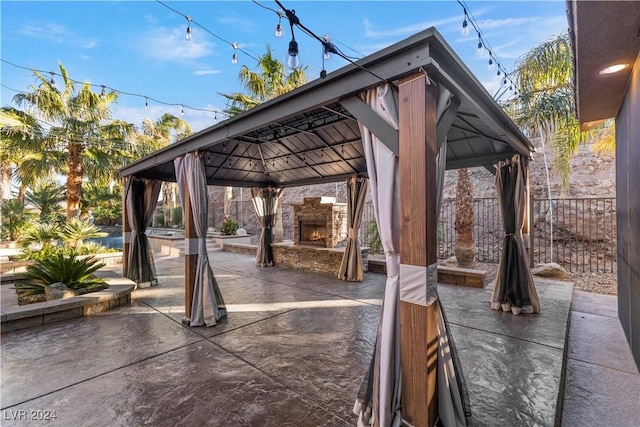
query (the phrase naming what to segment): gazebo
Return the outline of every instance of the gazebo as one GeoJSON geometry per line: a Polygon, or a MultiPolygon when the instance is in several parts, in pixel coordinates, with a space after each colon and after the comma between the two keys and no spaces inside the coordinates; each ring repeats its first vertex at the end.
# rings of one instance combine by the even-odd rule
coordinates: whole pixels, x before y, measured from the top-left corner
{"type": "MultiPolygon", "coordinates": [[[[179,182],[185,215],[185,312],[192,325],[213,324],[225,314],[221,296],[205,259],[207,185],[251,187],[263,227],[259,265],[269,265],[268,253],[274,205],[280,188],[348,180],[350,213],[357,213],[359,196],[369,182],[387,265],[387,282],[375,351],[368,381],[364,381],[356,408],[364,424],[375,418],[382,426],[402,420],[416,426],[433,425],[439,416],[448,425],[465,425],[463,377],[454,369],[448,347],[450,338],[436,297],[436,230],[445,169],[482,166],[501,177],[516,194],[508,197],[516,229],[506,232],[505,245],[522,252],[521,229],[528,227],[517,206],[523,199],[519,193],[527,190],[527,163],[534,148],[433,27],[295,90],[202,131],[131,164],[119,171],[125,183],[124,243],[125,273],[146,281],[154,281],[152,261],[145,267],[145,254],[150,251],[143,235],[146,222],[155,205],[158,181],[179,182]]],[[[522,268],[523,260],[503,264],[522,268]]],[[[350,238],[357,249],[357,236],[351,231],[350,238]]],[[[517,285],[526,290],[528,282],[517,285]]]]}

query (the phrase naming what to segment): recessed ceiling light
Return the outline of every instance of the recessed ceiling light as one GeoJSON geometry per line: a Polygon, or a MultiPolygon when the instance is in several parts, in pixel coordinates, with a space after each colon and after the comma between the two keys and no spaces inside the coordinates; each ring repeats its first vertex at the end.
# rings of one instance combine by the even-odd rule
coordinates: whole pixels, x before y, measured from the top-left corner
{"type": "Polygon", "coordinates": [[[610,74],[618,72],[625,69],[629,67],[629,63],[622,63],[613,65],[610,66],[605,68],[600,71],[599,70],[599,74],[610,74]]]}

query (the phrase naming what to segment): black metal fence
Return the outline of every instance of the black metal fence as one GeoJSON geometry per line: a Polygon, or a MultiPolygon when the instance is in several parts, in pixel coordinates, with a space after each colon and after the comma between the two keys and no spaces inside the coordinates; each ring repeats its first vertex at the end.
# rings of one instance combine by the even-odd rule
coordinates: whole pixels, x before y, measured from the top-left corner
{"type": "MultiPolygon", "coordinates": [[[[532,232],[525,243],[530,248],[529,253],[532,263],[557,262],[568,270],[578,272],[616,272],[616,247],[615,198],[559,198],[553,199],[532,199],[530,205],[531,228],[532,232]]],[[[504,235],[499,205],[497,198],[476,198],[474,202],[474,237],[477,245],[477,262],[499,263],[504,235]]],[[[455,255],[456,234],[455,229],[455,199],[443,199],[438,229],[438,257],[444,259],[455,255]]],[[[372,202],[367,202],[364,207],[360,233],[361,244],[371,246],[372,235],[366,231],[370,223],[375,220],[372,202]]],[[[293,239],[293,207],[287,204],[283,208],[283,226],[285,239],[293,239]]]]}

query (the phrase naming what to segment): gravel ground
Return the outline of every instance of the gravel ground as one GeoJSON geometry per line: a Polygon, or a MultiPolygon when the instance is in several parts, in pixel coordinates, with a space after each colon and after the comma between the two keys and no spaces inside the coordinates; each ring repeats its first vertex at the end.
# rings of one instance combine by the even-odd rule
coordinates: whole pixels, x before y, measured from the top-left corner
{"type": "MultiPolygon", "coordinates": [[[[617,277],[616,273],[589,273],[567,272],[567,276],[561,280],[574,282],[574,289],[600,294],[613,295],[617,295],[617,277]]],[[[487,270],[487,283],[492,282],[496,278],[498,263],[477,263],[477,269],[487,270]]]]}

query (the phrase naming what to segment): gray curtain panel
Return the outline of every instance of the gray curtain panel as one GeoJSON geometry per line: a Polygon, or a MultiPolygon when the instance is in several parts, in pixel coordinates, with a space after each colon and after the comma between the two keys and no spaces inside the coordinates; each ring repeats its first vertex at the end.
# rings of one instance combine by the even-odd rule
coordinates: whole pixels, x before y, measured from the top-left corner
{"type": "Polygon", "coordinates": [[[276,222],[276,213],[278,202],[282,195],[282,189],[275,187],[265,187],[261,188],[251,188],[252,199],[257,219],[262,229],[256,256],[256,266],[265,267],[273,266],[273,254],[271,245],[273,234],[273,228],[276,222]]]}
{"type": "Polygon", "coordinates": [[[361,224],[362,214],[365,202],[367,187],[367,179],[362,177],[354,177],[347,180],[347,217],[348,237],[345,250],[338,274],[339,279],[347,281],[363,281],[363,265],[358,232],[361,224]]]}
{"type": "Polygon", "coordinates": [[[131,229],[130,246],[126,276],[138,284],[145,283],[157,284],[157,277],[154,262],[153,255],[148,238],[145,233],[148,224],[151,220],[157,204],[158,197],[161,187],[161,182],[133,176],[126,179],[125,188],[125,200],[127,211],[127,220],[131,229]]]}
{"type": "Polygon", "coordinates": [[[505,234],[502,254],[494,287],[491,302],[491,308],[497,310],[510,311],[516,315],[522,313],[540,313],[540,305],[533,279],[527,261],[527,254],[524,244],[522,231],[526,213],[527,199],[526,189],[527,185],[526,179],[527,175],[528,159],[520,155],[515,155],[510,159],[499,163],[496,176],[496,188],[503,220],[505,234]]]}
{"type": "MultiPolygon", "coordinates": [[[[185,200],[186,191],[189,191],[190,203],[192,209],[194,226],[197,238],[195,242],[190,239],[186,239],[185,246],[187,255],[197,253],[196,274],[191,309],[190,326],[214,326],[228,313],[219,287],[211,268],[207,252],[206,242],[208,207],[208,195],[203,160],[201,154],[191,152],[175,159],[174,163],[181,199],[185,200]]],[[[187,220],[183,205],[183,217],[187,220]]]]}
{"type": "MultiPolygon", "coordinates": [[[[361,385],[353,411],[358,417],[357,426],[402,426],[401,409],[400,321],[400,290],[401,284],[399,256],[399,244],[400,224],[399,217],[398,158],[364,126],[359,123],[364,148],[376,219],[385,254],[387,266],[387,280],[374,352],[368,371],[361,385]]],[[[462,370],[444,312],[437,295],[437,264],[427,268],[410,266],[404,270],[411,272],[418,270],[418,280],[406,279],[418,295],[418,299],[422,298],[436,304],[438,339],[438,399],[441,422],[446,426],[466,426],[472,421],[468,394],[462,370]]],[[[397,92],[386,84],[364,94],[365,102],[385,120],[397,129],[398,125],[397,92]]],[[[439,135],[437,157],[437,196],[438,211],[441,202],[446,162],[446,135],[439,135]]],[[[437,116],[439,121],[450,104],[450,92],[440,87],[437,106],[437,116]]]]}

